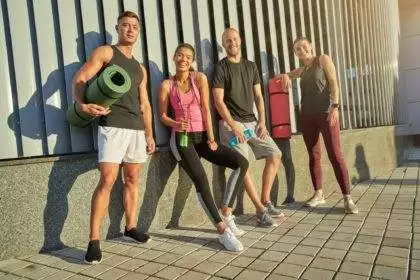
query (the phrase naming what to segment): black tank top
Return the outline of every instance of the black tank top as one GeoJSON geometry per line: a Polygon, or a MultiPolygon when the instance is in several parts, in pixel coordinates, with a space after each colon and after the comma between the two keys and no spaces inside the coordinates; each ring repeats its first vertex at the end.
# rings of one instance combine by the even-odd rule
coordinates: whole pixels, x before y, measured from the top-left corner
{"type": "Polygon", "coordinates": [[[319,64],[319,57],[316,57],[315,60],[311,66],[307,68],[305,68],[300,77],[301,78],[300,83],[302,93],[301,102],[301,114],[311,114],[328,113],[329,108],[330,104],[330,90],[328,81],[326,78],[324,71],[319,64]]]}
{"type": "MultiPolygon", "coordinates": [[[[140,130],[144,130],[144,126],[143,119],[140,112],[139,90],[139,86],[143,79],[143,73],[139,62],[134,57],[128,58],[115,46],[111,46],[113,50],[113,56],[109,63],[118,65],[125,69],[129,74],[131,78],[131,90],[119,99],[110,107],[111,113],[100,118],[99,125],[104,126],[140,130]]],[[[98,75],[103,70],[102,68],[98,75]]]]}

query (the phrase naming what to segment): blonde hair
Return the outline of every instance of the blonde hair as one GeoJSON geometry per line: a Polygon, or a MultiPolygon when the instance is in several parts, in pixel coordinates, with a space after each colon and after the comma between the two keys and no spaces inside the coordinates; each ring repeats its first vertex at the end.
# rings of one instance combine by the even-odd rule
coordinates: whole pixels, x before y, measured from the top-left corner
{"type": "Polygon", "coordinates": [[[236,32],[239,36],[239,31],[236,29],[232,27],[227,27],[229,28],[226,28],[222,34],[222,43],[224,39],[227,34],[232,31],[232,32],[236,32]]]}

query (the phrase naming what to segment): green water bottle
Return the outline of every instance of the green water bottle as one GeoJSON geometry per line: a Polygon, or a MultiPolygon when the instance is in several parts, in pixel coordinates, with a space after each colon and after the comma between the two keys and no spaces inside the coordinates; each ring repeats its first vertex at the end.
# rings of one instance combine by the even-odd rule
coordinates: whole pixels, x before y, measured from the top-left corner
{"type": "Polygon", "coordinates": [[[186,147],[188,146],[188,136],[187,131],[185,131],[181,133],[180,138],[180,146],[185,148],[186,147]]]}

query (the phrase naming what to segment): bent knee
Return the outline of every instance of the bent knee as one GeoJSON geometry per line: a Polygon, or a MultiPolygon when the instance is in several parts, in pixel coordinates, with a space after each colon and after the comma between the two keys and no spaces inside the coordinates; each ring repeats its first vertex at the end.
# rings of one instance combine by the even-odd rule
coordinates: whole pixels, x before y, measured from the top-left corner
{"type": "Polygon", "coordinates": [[[272,164],[277,166],[280,165],[281,161],[281,154],[276,154],[274,155],[273,155],[267,158],[267,163],[272,164]]]}
{"type": "Polygon", "coordinates": [[[246,171],[247,171],[249,166],[249,162],[245,157],[241,156],[241,157],[238,163],[239,163],[239,168],[241,168],[241,170],[246,171]]]}

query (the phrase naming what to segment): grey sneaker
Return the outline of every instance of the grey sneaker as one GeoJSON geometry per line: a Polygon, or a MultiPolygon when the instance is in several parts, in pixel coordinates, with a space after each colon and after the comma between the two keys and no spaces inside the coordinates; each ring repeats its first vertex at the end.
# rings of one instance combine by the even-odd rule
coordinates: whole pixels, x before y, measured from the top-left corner
{"type": "Polygon", "coordinates": [[[272,218],[267,209],[264,209],[264,211],[260,213],[257,213],[257,215],[258,225],[261,227],[276,227],[277,225],[272,218]]]}
{"type": "Polygon", "coordinates": [[[359,212],[357,207],[352,199],[350,199],[346,201],[345,199],[344,204],[345,213],[348,214],[357,214],[359,212]]]}
{"type": "Polygon", "coordinates": [[[235,221],[234,222],[235,216],[231,214],[230,214],[227,216],[225,216],[221,214],[222,219],[230,229],[235,236],[241,236],[245,234],[245,231],[241,229],[240,229],[236,226],[235,221]]]}
{"type": "Polygon", "coordinates": [[[266,202],[264,206],[265,206],[268,211],[269,214],[273,217],[283,217],[285,216],[284,213],[281,212],[280,209],[275,208],[275,207],[271,201],[267,201],[269,202],[266,202]]]}
{"type": "Polygon", "coordinates": [[[324,204],[325,202],[325,200],[323,196],[320,196],[316,194],[314,194],[310,199],[305,202],[304,206],[311,207],[315,207],[320,204],[324,204]]]}

